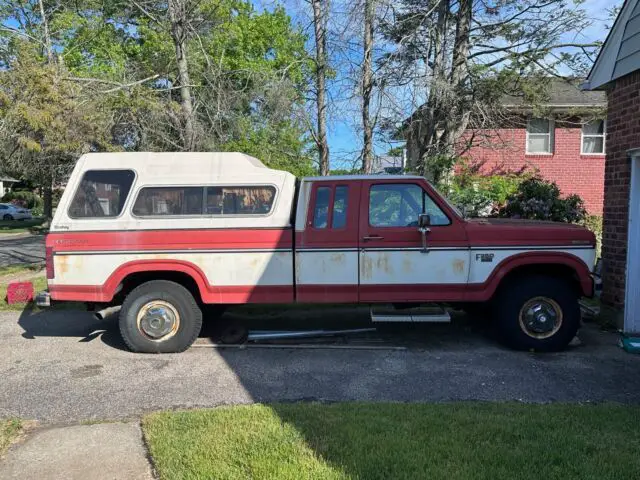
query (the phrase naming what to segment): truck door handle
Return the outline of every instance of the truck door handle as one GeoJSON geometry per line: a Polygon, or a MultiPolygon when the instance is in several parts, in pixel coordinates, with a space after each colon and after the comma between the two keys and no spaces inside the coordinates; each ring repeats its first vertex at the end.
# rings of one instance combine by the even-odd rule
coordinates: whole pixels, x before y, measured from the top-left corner
{"type": "Polygon", "coordinates": [[[369,235],[371,236],[367,236],[363,237],[363,241],[384,240],[384,237],[377,235],[369,235]]]}

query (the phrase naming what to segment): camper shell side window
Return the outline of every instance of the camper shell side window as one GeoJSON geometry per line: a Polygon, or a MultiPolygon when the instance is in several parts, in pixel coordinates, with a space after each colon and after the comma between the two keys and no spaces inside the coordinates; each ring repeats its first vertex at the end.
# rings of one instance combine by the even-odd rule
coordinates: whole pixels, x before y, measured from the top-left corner
{"type": "Polygon", "coordinates": [[[150,186],[141,188],[133,205],[132,214],[137,217],[191,216],[267,216],[272,212],[276,196],[276,187],[272,185],[254,185],[250,186],[150,186]]]}

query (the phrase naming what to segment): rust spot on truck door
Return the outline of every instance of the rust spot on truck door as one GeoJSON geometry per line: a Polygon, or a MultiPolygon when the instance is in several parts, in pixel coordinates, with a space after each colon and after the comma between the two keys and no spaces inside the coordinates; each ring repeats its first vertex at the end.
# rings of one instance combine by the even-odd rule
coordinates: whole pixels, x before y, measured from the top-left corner
{"type": "Polygon", "coordinates": [[[373,268],[373,261],[370,256],[365,254],[361,256],[361,275],[362,279],[370,280],[372,276],[373,268]]]}
{"type": "Polygon", "coordinates": [[[452,264],[454,273],[459,274],[464,273],[465,263],[465,261],[461,259],[455,259],[452,264]]]}

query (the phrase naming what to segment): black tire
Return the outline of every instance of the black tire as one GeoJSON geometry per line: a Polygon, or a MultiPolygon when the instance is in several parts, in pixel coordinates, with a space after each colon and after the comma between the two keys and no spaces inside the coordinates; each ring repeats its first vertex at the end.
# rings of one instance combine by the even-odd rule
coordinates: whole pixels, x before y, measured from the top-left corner
{"type": "MultiPolygon", "coordinates": [[[[580,326],[581,316],[580,307],[578,302],[579,296],[573,287],[564,279],[542,276],[521,277],[511,285],[504,288],[500,293],[494,305],[494,315],[496,331],[499,339],[506,345],[514,349],[545,352],[564,350],[575,336],[580,326]],[[525,306],[540,305],[540,300],[559,313],[556,318],[561,318],[552,322],[553,328],[546,332],[533,331],[527,327],[525,306]]],[[[549,328],[548,323],[544,328],[549,328]]]]}
{"type": "Polygon", "coordinates": [[[6,221],[12,221],[14,220],[13,216],[9,214],[6,214],[3,216],[3,220],[6,221]]]}
{"type": "Polygon", "coordinates": [[[164,280],[155,280],[143,284],[137,287],[128,294],[121,308],[119,319],[120,331],[124,341],[131,351],[142,353],[179,353],[190,347],[199,335],[202,324],[202,313],[192,294],[180,284],[164,280]],[[179,317],[179,321],[174,332],[158,339],[154,339],[144,333],[138,325],[138,315],[142,308],[154,301],[162,302],[173,308],[179,317]]]}

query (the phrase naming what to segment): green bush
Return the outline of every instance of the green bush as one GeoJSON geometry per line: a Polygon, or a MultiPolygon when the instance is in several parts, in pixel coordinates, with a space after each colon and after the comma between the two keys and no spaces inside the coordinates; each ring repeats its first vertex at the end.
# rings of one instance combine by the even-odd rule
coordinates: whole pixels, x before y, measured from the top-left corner
{"type": "Polygon", "coordinates": [[[595,234],[597,243],[596,251],[599,258],[601,252],[603,229],[603,219],[601,216],[591,215],[587,215],[579,224],[585,227],[595,234]]]}
{"type": "Polygon", "coordinates": [[[9,191],[1,198],[2,202],[12,203],[21,207],[30,209],[35,217],[36,216],[42,215],[43,209],[43,200],[35,193],[28,191],[9,191]]]}
{"type": "Polygon", "coordinates": [[[470,217],[495,215],[506,202],[508,198],[516,192],[519,184],[523,181],[523,175],[509,172],[499,175],[483,175],[477,172],[477,168],[471,167],[466,162],[460,161],[450,184],[442,188],[447,192],[450,200],[470,217]]]}
{"type": "Polygon", "coordinates": [[[521,182],[516,192],[508,198],[506,205],[499,212],[499,216],[506,217],[553,221],[571,223],[579,223],[585,221],[586,213],[582,199],[576,195],[570,195],[565,198],[561,198],[559,189],[556,183],[545,180],[538,176],[534,176],[521,182]]]}

